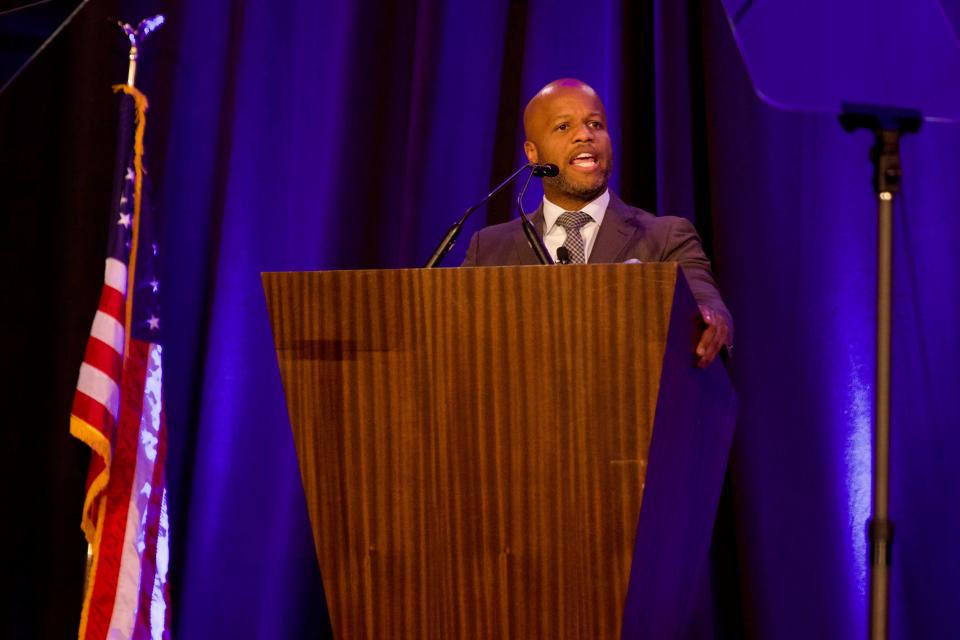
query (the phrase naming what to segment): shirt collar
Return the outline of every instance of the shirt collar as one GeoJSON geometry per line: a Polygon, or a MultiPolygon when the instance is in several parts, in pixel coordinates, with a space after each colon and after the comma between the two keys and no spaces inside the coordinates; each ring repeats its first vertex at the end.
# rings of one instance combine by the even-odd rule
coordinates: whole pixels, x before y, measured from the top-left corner
{"type": "MultiPolygon", "coordinates": [[[[599,226],[602,222],[610,200],[609,190],[607,188],[602,194],[578,210],[589,215],[599,226]]],[[[551,202],[544,196],[543,203],[544,225],[545,233],[549,233],[556,223],[556,221],[566,210],[551,202]]]]}

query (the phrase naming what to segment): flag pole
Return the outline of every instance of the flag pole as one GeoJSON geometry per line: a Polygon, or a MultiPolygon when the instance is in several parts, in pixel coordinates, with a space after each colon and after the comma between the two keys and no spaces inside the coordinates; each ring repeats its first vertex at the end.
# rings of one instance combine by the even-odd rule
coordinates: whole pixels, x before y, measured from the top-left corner
{"type": "Polygon", "coordinates": [[[117,23],[124,33],[130,43],[128,73],[126,84],[130,87],[135,87],[135,80],[139,55],[139,47],[150,33],[151,33],[164,23],[165,19],[163,15],[158,15],[141,20],[136,27],[130,24],[119,21],[117,23]]]}
{"type": "Polygon", "coordinates": [[[128,38],[130,42],[128,70],[127,80],[126,84],[131,87],[135,87],[135,80],[137,68],[137,64],[139,55],[138,40],[136,31],[129,23],[123,23],[118,21],[118,24],[128,38]]]}

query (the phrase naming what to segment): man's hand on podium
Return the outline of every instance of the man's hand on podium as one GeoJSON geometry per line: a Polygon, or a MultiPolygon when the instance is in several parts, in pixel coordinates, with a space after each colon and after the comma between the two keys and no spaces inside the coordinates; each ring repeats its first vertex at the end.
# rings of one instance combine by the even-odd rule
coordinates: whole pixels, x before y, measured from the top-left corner
{"type": "Polygon", "coordinates": [[[730,320],[725,313],[703,305],[699,305],[700,311],[705,328],[695,352],[699,358],[697,366],[701,368],[707,367],[715,358],[722,348],[727,347],[729,352],[733,349],[728,343],[730,337],[730,320]]]}

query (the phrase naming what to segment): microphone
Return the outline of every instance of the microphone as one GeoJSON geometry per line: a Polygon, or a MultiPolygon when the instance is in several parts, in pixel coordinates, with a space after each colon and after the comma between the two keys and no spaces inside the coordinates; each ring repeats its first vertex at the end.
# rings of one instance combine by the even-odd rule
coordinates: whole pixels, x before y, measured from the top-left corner
{"type": "Polygon", "coordinates": [[[530,169],[532,174],[541,177],[547,176],[551,177],[559,174],[559,168],[553,164],[546,164],[528,163],[518,169],[497,186],[481,200],[467,209],[458,222],[451,226],[431,256],[425,264],[423,268],[434,268],[441,261],[452,248],[466,221],[473,212],[488,201],[510,183],[525,170],[530,169]]]}
{"type": "Polygon", "coordinates": [[[557,250],[557,264],[567,265],[571,263],[571,258],[569,250],[565,246],[560,246],[557,250]]]}
{"type": "Polygon", "coordinates": [[[534,169],[528,177],[516,200],[517,207],[521,220],[521,226],[529,244],[541,265],[552,265],[554,263],[542,241],[531,223],[524,212],[522,201],[524,195],[528,187],[530,180],[533,175],[538,175],[538,177],[555,176],[559,174],[559,166],[552,164],[544,164],[540,165],[535,165],[534,169]]]}
{"type": "Polygon", "coordinates": [[[540,177],[556,177],[559,173],[559,168],[556,164],[549,163],[543,164],[533,164],[533,175],[540,177]]]}

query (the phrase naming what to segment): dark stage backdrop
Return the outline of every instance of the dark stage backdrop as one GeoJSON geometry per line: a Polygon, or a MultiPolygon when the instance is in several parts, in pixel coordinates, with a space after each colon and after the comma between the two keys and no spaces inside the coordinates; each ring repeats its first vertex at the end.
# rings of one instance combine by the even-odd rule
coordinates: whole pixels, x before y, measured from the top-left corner
{"type": "MultiPolygon", "coordinates": [[[[151,98],[147,143],[158,206],[165,214],[163,291],[176,638],[288,638],[324,635],[321,587],[259,279],[260,271],[418,266],[454,217],[521,161],[519,118],[526,99],[554,77],[577,76],[593,85],[606,100],[618,163],[611,186],[630,202],[661,212],[689,216],[701,230],[737,324],[737,356],[731,366],[742,410],[715,542],[713,582],[705,588],[692,634],[770,638],[863,638],[866,627],[866,521],[870,501],[875,216],[866,133],[846,135],[833,118],[775,112],[755,98],[718,0],[462,2],[436,0],[114,2],[96,0],[0,101],[0,180],[4,436],[5,548],[14,571],[6,581],[4,637],[71,637],[78,621],[84,546],[79,525],[87,453],[66,434],[69,404],[102,276],[117,103],[108,86],[125,78],[125,47],[106,17],[133,20],[163,10],[169,23],[147,43],[139,85],[151,98]]],[[[906,187],[896,212],[892,511],[897,523],[893,580],[893,638],[945,637],[957,634],[960,515],[960,410],[956,401],[960,281],[952,250],[960,229],[960,129],[931,124],[902,144],[906,187]]],[[[508,196],[477,216],[473,227],[511,217],[508,196]]],[[[447,260],[460,262],[466,239],[447,260]]]]}

